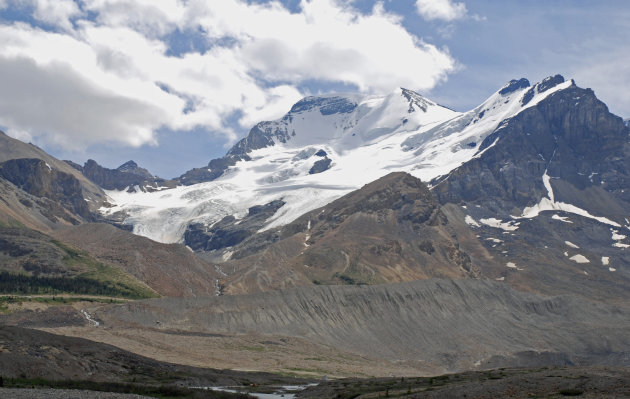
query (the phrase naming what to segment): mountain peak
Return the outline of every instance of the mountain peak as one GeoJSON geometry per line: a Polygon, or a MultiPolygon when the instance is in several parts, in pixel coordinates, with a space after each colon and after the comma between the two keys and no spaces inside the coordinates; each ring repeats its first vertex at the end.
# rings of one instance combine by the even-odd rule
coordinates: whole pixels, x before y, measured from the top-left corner
{"type": "Polygon", "coordinates": [[[546,78],[541,82],[536,85],[538,93],[541,93],[546,91],[558,85],[565,82],[565,79],[562,75],[558,74],[554,75],[556,76],[550,76],[546,78]]]}
{"type": "Polygon", "coordinates": [[[416,107],[426,113],[428,109],[428,107],[435,104],[424,97],[418,93],[409,89],[401,88],[402,96],[406,98],[409,102],[409,106],[408,113],[416,112],[416,107]]]}
{"type": "Polygon", "coordinates": [[[135,161],[131,160],[119,166],[116,170],[121,172],[130,173],[144,177],[149,179],[153,177],[149,171],[143,168],[139,167],[135,161]]]}
{"type": "Polygon", "coordinates": [[[331,95],[327,96],[312,96],[306,97],[294,104],[290,111],[293,114],[312,110],[318,108],[321,114],[324,115],[343,114],[352,112],[357,106],[357,102],[348,97],[339,95],[331,95]]]}
{"type": "Polygon", "coordinates": [[[540,82],[531,87],[523,96],[521,102],[522,106],[528,105],[533,98],[537,95],[548,92],[547,94],[543,95],[543,97],[539,96],[539,98],[543,98],[545,96],[550,93],[550,90],[562,90],[575,85],[575,83],[572,79],[568,82],[566,82],[564,77],[559,74],[554,75],[556,76],[551,76],[547,77],[540,82]]]}
{"type": "Polygon", "coordinates": [[[524,88],[530,87],[530,83],[528,79],[524,78],[522,78],[518,80],[510,80],[500,91],[499,89],[499,94],[504,95],[510,94],[511,93],[519,89],[524,88]]]}
{"type": "Polygon", "coordinates": [[[138,167],[138,164],[132,160],[130,160],[126,162],[118,167],[117,170],[121,171],[125,171],[130,169],[134,169],[138,167]]]}

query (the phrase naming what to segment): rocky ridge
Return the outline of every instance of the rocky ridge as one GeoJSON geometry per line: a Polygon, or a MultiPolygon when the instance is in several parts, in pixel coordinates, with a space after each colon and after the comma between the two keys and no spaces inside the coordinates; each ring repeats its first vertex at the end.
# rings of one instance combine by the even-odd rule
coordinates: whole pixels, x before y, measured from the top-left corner
{"type": "Polygon", "coordinates": [[[90,159],[82,166],[70,161],[66,161],[90,180],[107,190],[128,190],[129,192],[142,191],[158,191],[162,189],[175,187],[176,182],[152,176],[146,169],[140,167],[133,161],[129,161],[114,169],[109,169],[101,166],[94,160],[90,159]]]}

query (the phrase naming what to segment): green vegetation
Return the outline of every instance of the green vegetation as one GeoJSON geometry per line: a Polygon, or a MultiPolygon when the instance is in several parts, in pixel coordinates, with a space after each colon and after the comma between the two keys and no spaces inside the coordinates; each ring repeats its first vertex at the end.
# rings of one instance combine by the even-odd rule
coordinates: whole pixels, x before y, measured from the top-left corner
{"type": "Polygon", "coordinates": [[[11,388],[26,388],[45,387],[57,389],[74,389],[120,393],[125,393],[141,395],[158,398],[229,399],[250,399],[254,397],[243,393],[232,393],[216,391],[195,389],[173,385],[151,385],[127,383],[71,380],[56,381],[40,379],[20,378],[2,378],[4,387],[11,388]]]}
{"type": "Polygon", "coordinates": [[[56,240],[52,240],[51,242],[66,253],[63,259],[64,264],[70,267],[80,267],[89,269],[77,277],[79,277],[115,286],[123,295],[114,295],[135,298],[144,298],[157,297],[158,295],[154,292],[121,269],[99,262],[94,259],[86,252],[78,250],[56,240]]]}
{"type": "Polygon", "coordinates": [[[120,282],[93,279],[82,277],[40,277],[4,272],[0,272],[0,293],[8,293],[24,295],[56,294],[69,293],[83,295],[95,295],[104,296],[125,297],[137,299],[155,296],[149,294],[148,290],[139,291],[136,287],[132,287],[120,282]]]}
{"type": "Polygon", "coordinates": [[[99,261],[86,252],[61,242],[39,232],[24,228],[0,226],[0,252],[5,255],[0,263],[0,293],[24,295],[68,294],[110,296],[130,298],[134,299],[155,297],[159,296],[154,291],[122,269],[99,261]]]}
{"type": "Polygon", "coordinates": [[[8,305],[12,304],[33,303],[40,303],[50,305],[64,305],[79,302],[114,303],[122,303],[125,301],[109,298],[87,297],[82,297],[78,296],[74,297],[57,296],[35,297],[15,296],[11,295],[9,296],[0,296],[0,313],[5,313],[9,310],[8,305]]]}

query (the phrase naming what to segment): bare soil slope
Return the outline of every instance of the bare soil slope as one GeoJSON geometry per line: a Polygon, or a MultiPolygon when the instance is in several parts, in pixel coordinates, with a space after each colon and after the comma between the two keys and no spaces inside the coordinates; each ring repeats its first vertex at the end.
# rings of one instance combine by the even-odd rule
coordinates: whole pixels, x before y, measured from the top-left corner
{"type": "Polygon", "coordinates": [[[59,239],[72,244],[88,252],[99,259],[119,266],[137,278],[162,295],[174,297],[191,296],[215,296],[219,289],[221,276],[216,270],[213,265],[205,261],[181,244],[162,244],[117,228],[107,224],[96,224],[92,223],[67,228],[55,232],[54,236],[59,239]]]}

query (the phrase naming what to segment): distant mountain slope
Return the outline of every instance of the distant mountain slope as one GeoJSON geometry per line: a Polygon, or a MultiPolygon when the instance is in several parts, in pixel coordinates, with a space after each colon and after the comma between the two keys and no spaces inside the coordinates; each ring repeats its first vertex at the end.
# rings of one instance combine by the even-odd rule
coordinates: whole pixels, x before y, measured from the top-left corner
{"type": "Polygon", "coordinates": [[[549,293],[571,291],[609,300],[624,296],[630,289],[630,241],[630,189],[630,130],[620,118],[611,114],[605,104],[598,100],[592,91],[572,85],[547,97],[538,104],[507,120],[481,143],[483,153],[441,178],[433,181],[433,191],[443,203],[456,204],[461,220],[466,220],[481,238],[495,258],[501,259],[506,267],[498,277],[519,288],[549,293]]]}
{"type": "Polygon", "coordinates": [[[79,171],[86,177],[103,189],[110,190],[127,190],[131,192],[140,191],[157,191],[167,188],[173,188],[176,184],[176,182],[152,176],[146,169],[140,167],[133,161],[129,161],[114,169],[109,169],[101,166],[94,160],[90,159],[82,166],[69,161],[65,161],[79,171]]]}
{"type": "MultiPolygon", "coordinates": [[[[248,292],[308,284],[372,284],[415,280],[439,277],[464,278],[477,278],[482,276],[482,269],[492,263],[468,226],[463,223],[456,225],[451,224],[433,195],[420,180],[408,174],[399,172],[390,174],[338,199],[323,207],[307,213],[288,225],[253,235],[230,249],[232,260],[221,267],[227,270],[238,270],[229,274],[227,292],[248,292]],[[466,241],[473,257],[460,248],[459,237],[466,241]]],[[[210,228],[208,234],[214,238],[221,232],[210,228]]],[[[244,222],[233,224],[232,229],[238,231],[244,222]]],[[[223,234],[229,229],[222,224],[223,234]]]]}
{"type": "Polygon", "coordinates": [[[100,262],[90,254],[40,232],[22,227],[10,227],[0,226],[0,294],[51,294],[64,293],[90,295],[116,296],[142,298],[158,296],[154,291],[122,269],[107,262],[100,262]]]}
{"type": "Polygon", "coordinates": [[[213,265],[203,260],[181,244],[164,244],[155,242],[143,237],[134,235],[107,224],[95,224],[91,223],[56,231],[53,235],[59,239],[72,244],[90,253],[98,259],[118,266],[146,284],[161,295],[168,296],[211,296],[219,294],[223,285],[222,276],[213,265]]]}
{"type": "Polygon", "coordinates": [[[36,293],[41,284],[43,292],[58,292],[97,293],[142,297],[158,295],[189,296],[219,294],[222,286],[214,266],[199,258],[182,245],[164,245],[110,226],[88,223],[101,219],[93,210],[107,205],[105,194],[95,183],[111,188],[117,187],[140,191],[165,188],[157,185],[164,183],[163,179],[155,178],[131,160],[115,170],[103,168],[94,161],[87,161],[85,168],[71,162],[61,162],[35,146],[22,143],[0,133],[0,222],[0,272],[11,272],[0,279],[4,292],[11,292],[9,281],[14,281],[21,293],[36,293]]]}
{"type": "Polygon", "coordinates": [[[39,159],[45,162],[54,170],[71,175],[79,181],[83,192],[84,198],[89,201],[88,205],[91,211],[95,211],[100,208],[106,199],[104,193],[96,184],[92,182],[71,166],[51,156],[39,148],[31,144],[27,144],[8,136],[4,133],[0,131],[0,162],[22,158],[39,159]]]}

